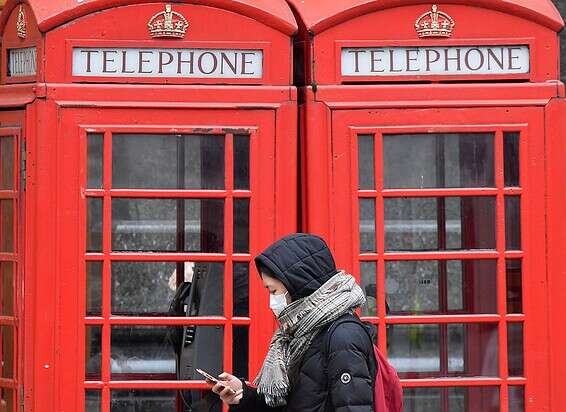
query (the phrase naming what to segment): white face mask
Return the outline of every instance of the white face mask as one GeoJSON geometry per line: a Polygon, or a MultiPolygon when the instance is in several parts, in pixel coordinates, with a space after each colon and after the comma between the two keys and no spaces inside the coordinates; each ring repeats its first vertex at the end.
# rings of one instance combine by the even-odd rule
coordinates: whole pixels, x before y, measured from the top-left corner
{"type": "Polygon", "coordinates": [[[285,294],[270,294],[270,307],[271,309],[274,313],[276,317],[279,317],[279,315],[288,304],[287,301],[286,296],[288,292],[283,293],[285,294]]]}

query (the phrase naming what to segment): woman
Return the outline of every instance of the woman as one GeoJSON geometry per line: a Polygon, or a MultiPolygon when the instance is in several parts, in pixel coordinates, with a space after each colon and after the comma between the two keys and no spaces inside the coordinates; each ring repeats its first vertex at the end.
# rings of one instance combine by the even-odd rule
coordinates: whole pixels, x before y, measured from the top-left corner
{"type": "Polygon", "coordinates": [[[333,257],[326,243],[317,236],[299,233],[285,237],[274,243],[255,259],[263,284],[270,294],[270,306],[279,321],[280,326],[273,335],[269,350],[262,367],[254,382],[256,388],[247,386],[243,380],[226,373],[220,375],[223,383],[214,385],[212,389],[235,412],[288,411],[313,411],[366,412],[373,411],[373,383],[376,367],[372,344],[367,332],[354,314],[354,310],[365,303],[364,294],[351,275],[337,271],[333,257]],[[353,321],[336,323],[329,337],[327,333],[334,322],[345,317],[353,321]]]}

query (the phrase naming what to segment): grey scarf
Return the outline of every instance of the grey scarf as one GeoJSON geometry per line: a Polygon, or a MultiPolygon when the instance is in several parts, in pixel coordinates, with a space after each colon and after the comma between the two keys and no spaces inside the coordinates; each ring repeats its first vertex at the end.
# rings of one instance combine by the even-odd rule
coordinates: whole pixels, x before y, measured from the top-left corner
{"type": "Polygon", "coordinates": [[[259,373],[254,382],[257,386],[257,391],[264,396],[267,404],[272,407],[285,405],[290,388],[288,370],[299,362],[320,329],[346,313],[353,313],[355,309],[365,303],[364,294],[352,276],[340,271],[309,296],[293,302],[282,311],[279,317],[280,326],[275,332],[272,338],[267,356],[259,373]]]}

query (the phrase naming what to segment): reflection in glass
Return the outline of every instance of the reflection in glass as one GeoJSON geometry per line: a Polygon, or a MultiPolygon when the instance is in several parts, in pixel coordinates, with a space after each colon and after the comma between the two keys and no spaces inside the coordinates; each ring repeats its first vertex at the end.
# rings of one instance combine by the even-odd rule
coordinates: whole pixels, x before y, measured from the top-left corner
{"type": "Polygon", "coordinates": [[[3,411],[11,412],[16,410],[15,409],[14,390],[9,388],[0,388],[0,400],[2,401],[2,405],[3,411]]]}
{"type": "Polygon", "coordinates": [[[250,135],[234,135],[234,190],[249,190],[250,188],[250,135]]]}
{"type": "Polygon", "coordinates": [[[525,412],[525,404],[524,397],[525,399],[524,390],[524,386],[509,386],[508,390],[509,392],[509,412],[525,412]]]}
{"type": "Polygon", "coordinates": [[[413,134],[383,135],[383,175],[385,188],[441,188],[464,187],[494,187],[494,133],[437,134],[413,134]]]}
{"type": "Polygon", "coordinates": [[[103,198],[87,198],[87,227],[86,250],[88,252],[102,252],[102,232],[103,210],[103,198]]]}
{"type": "Polygon", "coordinates": [[[96,325],[87,325],[85,328],[85,358],[86,362],[85,369],[86,374],[85,379],[88,380],[101,380],[102,350],[102,326],[96,325]]]}
{"type": "Polygon", "coordinates": [[[223,370],[223,326],[113,326],[111,333],[111,363],[112,379],[119,380],[148,380],[195,379],[200,380],[193,368],[198,367],[217,374],[223,370]],[[175,333],[176,329],[181,331],[181,339],[177,341],[175,333]]]}
{"type": "Polygon", "coordinates": [[[87,389],[85,392],[85,412],[101,412],[101,391],[97,390],[93,390],[87,389]]]}
{"type": "Polygon", "coordinates": [[[375,252],[376,248],[375,210],[375,199],[364,199],[359,199],[359,214],[360,252],[375,252]]]}
{"type": "Polygon", "coordinates": [[[14,262],[5,261],[0,263],[1,277],[1,281],[2,289],[1,296],[2,300],[0,306],[0,314],[4,316],[14,316],[14,262]]]}
{"type": "Polygon", "coordinates": [[[92,189],[97,189],[102,188],[103,184],[103,143],[104,141],[102,133],[89,133],[87,136],[87,188],[92,189]]]}
{"type": "Polygon", "coordinates": [[[523,313],[522,300],[522,261],[519,259],[506,259],[506,271],[507,293],[507,313],[523,313]]]}
{"type": "Polygon", "coordinates": [[[505,196],[505,225],[506,247],[507,250],[521,250],[521,215],[520,211],[521,207],[521,201],[519,196],[505,196]]]}
{"type": "Polygon", "coordinates": [[[358,170],[359,190],[373,190],[375,187],[375,170],[374,147],[374,135],[358,135],[358,170]]]}
{"type": "Polygon", "coordinates": [[[249,330],[248,326],[233,326],[233,344],[232,348],[233,358],[233,375],[237,377],[243,377],[247,379],[249,374],[248,364],[249,360],[249,330]]]}
{"type": "Polygon", "coordinates": [[[499,386],[493,386],[475,387],[460,387],[418,388],[403,388],[404,408],[404,412],[481,412],[499,412],[499,386]]]}
{"type": "Polygon", "coordinates": [[[87,285],[86,308],[86,312],[87,316],[102,316],[102,277],[103,263],[98,261],[89,261],[86,263],[87,277],[87,285]]]}
{"type": "Polygon", "coordinates": [[[456,312],[468,314],[487,313],[497,313],[497,300],[496,261],[492,260],[434,261],[433,260],[421,261],[386,261],[385,266],[387,301],[393,315],[432,313],[430,314],[443,314],[456,312]]]}
{"type": "Polygon", "coordinates": [[[520,134],[517,132],[504,132],[503,136],[504,140],[504,183],[506,187],[518,187],[520,184],[520,176],[519,140],[520,134]]]}
{"type": "Polygon", "coordinates": [[[523,338],[523,323],[508,323],[507,339],[508,361],[508,370],[509,376],[516,377],[520,377],[524,376],[524,359],[523,352],[524,354],[523,338]]]}
{"type": "Polygon", "coordinates": [[[112,162],[113,188],[148,189],[194,189],[217,190],[224,189],[224,135],[195,135],[113,134],[112,162]]]}
{"type": "Polygon", "coordinates": [[[0,252],[14,252],[14,215],[13,200],[0,200],[1,218],[1,231],[0,252]]]}
{"type": "Polygon", "coordinates": [[[360,262],[360,273],[361,285],[366,297],[366,303],[361,309],[361,316],[377,316],[377,309],[376,268],[376,262],[360,262]]]}
{"type": "Polygon", "coordinates": [[[222,402],[218,396],[207,390],[186,390],[182,391],[168,390],[145,390],[131,389],[129,390],[115,390],[111,391],[111,400],[110,411],[113,412],[217,412],[222,412],[222,402]]]}
{"type": "Polygon", "coordinates": [[[14,327],[5,325],[0,327],[1,333],[1,341],[2,345],[1,352],[1,377],[4,378],[10,379],[14,378],[14,327]]]}
{"type": "Polygon", "coordinates": [[[233,317],[249,317],[249,264],[246,262],[235,262],[233,265],[233,317]]]}
{"type": "Polygon", "coordinates": [[[213,263],[205,262],[142,262],[112,262],[112,313],[116,315],[163,316],[188,316],[187,312],[190,306],[191,316],[223,315],[224,267],[222,262],[213,263]],[[171,306],[174,299],[180,299],[176,307],[171,306]],[[182,293],[185,288],[187,289],[182,297],[177,292],[182,293]],[[183,272],[183,276],[178,275],[183,272]]]}
{"type": "Polygon", "coordinates": [[[0,137],[0,174],[1,172],[0,181],[0,190],[14,190],[14,139],[11,135],[10,137],[0,137]]]}
{"type": "Polygon", "coordinates": [[[184,199],[179,201],[175,199],[145,199],[113,198],[112,203],[112,250],[131,251],[179,251],[213,253],[219,253],[223,252],[224,224],[224,199],[184,199]]]}
{"type": "Polygon", "coordinates": [[[428,250],[487,249],[495,249],[495,197],[448,197],[446,198],[388,198],[384,199],[385,207],[385,250],[411,251],[428,250]]]}
{"type": "Polygon", "coordinates": [[[476,376],[498,376],[498,324],[484,323],[479,324],[456,324],[442,325],[426,324],[390,325],[387,333],[388,345],[388,356],[389,360],[399,373],[402,378],[413,378],[457,376],[471,377],[476,376]]]}
{"type": "Polygon", "coordinates": [[[249,211],[250,199],[234,199],[233,203],[234,213],[234,218],[233,229],[234,237],[233,241],[234,253],[249,253],[249,236],[250,228],[249,221],[250,223],[249,211]]]}

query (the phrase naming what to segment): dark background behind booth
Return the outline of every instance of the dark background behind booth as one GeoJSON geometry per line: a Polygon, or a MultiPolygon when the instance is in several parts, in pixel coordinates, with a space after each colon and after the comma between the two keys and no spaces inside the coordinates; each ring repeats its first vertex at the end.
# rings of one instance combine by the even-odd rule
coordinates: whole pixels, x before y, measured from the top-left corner
{"type": "MultiPolygon", "coordinates": [[[[561,75],[561,78],[564,82],[566,79],[566,64],[563,62],[566,62],[566,30],[564,30],[560,33],[561,49],[561,67],[560,71],[561,75]]],[[[563,17],[566,18],[566,0],[554,0],[554,2],[563,17]]]]}

